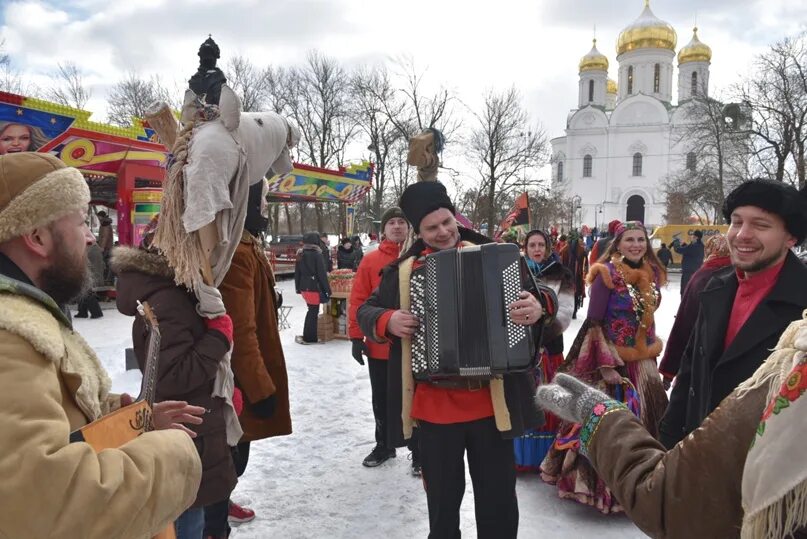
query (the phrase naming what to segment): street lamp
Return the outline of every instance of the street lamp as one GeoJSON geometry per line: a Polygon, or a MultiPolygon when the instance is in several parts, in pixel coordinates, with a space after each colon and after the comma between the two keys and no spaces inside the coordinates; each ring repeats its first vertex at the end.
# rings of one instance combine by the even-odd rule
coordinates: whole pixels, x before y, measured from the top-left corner
{"type": "Polygon", "coordinates": [[[601,215],[603,211],[603,204],[599,204],[595,206],[595,228],[599,234],[598,224],[599,218],[598,220],[599,215],[601,215]]]}
{"type": "Polygon", "coordinates": [[[571,200],[570,221],[570,225],[569,229],[570,233],[574,226],[574,214],[575,210],[581,209],[581,204],[582,200],[580,195],[574,195],[571,200]]]}

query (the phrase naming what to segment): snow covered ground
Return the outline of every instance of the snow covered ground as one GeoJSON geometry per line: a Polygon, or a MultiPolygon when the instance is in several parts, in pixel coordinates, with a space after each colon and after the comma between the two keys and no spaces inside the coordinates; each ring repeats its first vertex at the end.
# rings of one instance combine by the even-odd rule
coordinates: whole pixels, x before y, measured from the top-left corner
{"type": "MultiPolygon", "coordinates": [[[[234,493],[234,500],[254,508],[258,518],[233,530],[235,539],[296,538],[347,538],[382,537],[392,539],[428,536],[428,523],[425,493],[420,480],[409,475],[408,451],[398,449],[398,457],[373,470],[360,464],[375,443],[368,372],[350,357],[350,342],[338,341],[308,346],[293,343],[295,334],[301,334],[305,307],[300,297],[294,294],[293,281],[280,281],[286,304],[294,307],[289,318],[293,328],[281,331],[289,376],[293,435],[253,443],[249,464],[234,493]]],[[[645,537],[625,516],[601,516],[595,509],[557,498],[556,488],[543,483],[537,475],[521,475],[518,480],[521,537],[554,538],[591,537],[627,539],[645,537]]],[[[125,371],[124,350],[131,342],[131,319],[108,307],[102,320],[75,320],[75,327],[95,349],[113,378],[113,390],[138,394],[140,375],[138,371],[125,371]]],[[[679,274],[672,274],[670,284],[662,291],[663,299],[656,319],[659,336],[667,338],[679,303],[679,274]]],[[[464,537],[475,537],[473,493],[469,476],[461,516],[461,526],[464,537]]],[[[567,348],[573,339],[585,315],[585,307],[567,332],[567,348]]]]}

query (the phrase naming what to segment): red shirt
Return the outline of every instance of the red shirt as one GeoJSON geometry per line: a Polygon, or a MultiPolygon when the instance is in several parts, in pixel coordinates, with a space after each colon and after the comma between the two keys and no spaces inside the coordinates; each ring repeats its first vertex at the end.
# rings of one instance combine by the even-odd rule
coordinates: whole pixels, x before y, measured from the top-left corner
{"type": "Polygon", "coordinates": [[[724,350],[728,349],[740,330],[760,303],[770,292],[776,283],[784,263],[784,259],[782,262],[751,276],[746,276],[743,271],[736,270],[739,284],[734,300],[724,342],[724,350]]]}
{"type": "MultiPolygon", "coordinates": [[[[476,390],[439,388],[428,383],[417,383],[415,390],[411,415],[415,419],[438,424],[446,424],[468,422],[494,416],[492,400],[489,387],[476,390]]],[[[389,316],[383,316],[379,323],[385,330],[389,316]]],[[[433,252],[429,247],[420,254],[424,256],[433,252]]],[[[416,260],[413,269],[419,265],[416,260]]]]}

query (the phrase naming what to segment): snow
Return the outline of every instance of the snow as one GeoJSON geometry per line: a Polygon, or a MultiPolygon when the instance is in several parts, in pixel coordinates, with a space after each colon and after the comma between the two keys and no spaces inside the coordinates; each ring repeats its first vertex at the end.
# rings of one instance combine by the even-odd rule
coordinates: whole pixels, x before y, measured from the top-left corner
{"type": "MultiPolygon", "coordinates": [[[[247,470],[233,493],[233,499],[256,510],[257,519],[234,529],[232,536],[237,539],[382,537],[392,539],[428,536],[426,497],[420,480],[410,475],[407,449],[398,449],[398,457],[373,470],[360,465],[375,443],[368,368],[359,366],[350,355],[350,342],[335,340],[325,344],[297,345],[293,337],[302,332],[305,304],[294,292],[292,280],[279,282],[286,304],[294,307],[289,317],[292,328],[281,331],[289,377],[293,435],[253,442],[247,470]]],[[[558,498],[555,487],[543,483],[536,474],[519,475],[517,486],[521,537],[564,538],[596,534],[599,538],[631,539],[645,536],[623,515],[604,516],[592,508],[558,498]]],[[[131,318],[116,312],[112,304],[106,304],[102,319],[76,319],[75,327],[95,349],[113,380],[113,390],[139,394],[140,373],[125,370],[124,349],[131,345],[131,318]]],[[[665,290],[656,321],[660,336],[668,335],[678,306],[680,275],[674,274],[665,290]]],[[[473,493],[469,476],[461,512],[461,531],[466,538],[475,536],[473,493]]],[[[585,306],[565,334],[568,348],[585,316],[585,306]]]]}

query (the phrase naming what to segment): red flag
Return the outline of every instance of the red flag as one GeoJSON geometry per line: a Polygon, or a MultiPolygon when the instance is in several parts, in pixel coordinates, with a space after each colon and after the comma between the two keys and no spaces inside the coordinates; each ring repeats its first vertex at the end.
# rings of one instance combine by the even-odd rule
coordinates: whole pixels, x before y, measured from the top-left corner
{"type": "Polygon", "coordinates": [[[513,226],[530,225],[529,199],[527,193],[523,193],[516,199],[514,207],[501,223],[495,237],[499,238],[503,232],[513,226]]]}

